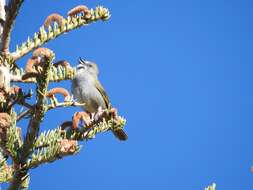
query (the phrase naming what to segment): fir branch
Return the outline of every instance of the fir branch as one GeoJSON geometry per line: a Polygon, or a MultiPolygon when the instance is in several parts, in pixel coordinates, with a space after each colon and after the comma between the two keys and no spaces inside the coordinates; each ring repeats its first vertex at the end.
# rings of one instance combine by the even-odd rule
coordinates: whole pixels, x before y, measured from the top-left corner
{"type": "Polygon", "coordinates": [[[61,128],[55,128],[57,129],[50,130],[46,132],[42,132],[39,136],[40,137],[37,137],[35,142],[34,144],[34,148],[36,149],[49,146],[50,144],[54,144],[54,143],[59,141],[60,140],[65,137],[64,134],[64,130],[63,132],[61,128]]]}
{"type": "Polygon", "coordinates": [[[43,25],[42,27],[41,27],[39,32],[34,34],[34,38],[32,39],[31,40],[28,36],[28,40],[25,42],[19,47],[17,45],[17,48],[15,52],[11,53],[11,55],[15,61],[19,59],[31,51],[41,46],[49,41],[54,39],[61,35],[66,33],[70,31],[97,21],[100,20],[106,20],[110,18],[110,15],[109,10],[103,7],[99,6],[94,10],[91,9],[90,12],[91,16],[88,18],[81,15],[75,16],[69,16],[65,19],[61,20],[62,25],[58,25],[55,21],[53,29],[50,24],[46,31],[43,25]]]}
{"type": "MultiPolygon", "coordinates": [[[[76,71],[76,69],[69,66],[66,66],[58,65],[50,68],[50,71],[49,82],[59,82],[65,80],[72,80],[75,75],[76,71]]],[[[28,74],[21,69],[17,69],[13,71],[13,75],[18,76],[19,76],[17,80],[13,79],[12,78],[12,82],[23,83],[35,83],[37,82],[35,76],[38,76],[36,75],[35,75],[24,80],[19,80],[19,78],[24,78],[24,76],[28,74]]]]}
{"type": "Polygon", "coordinates": [[[48,88],[49,82],[58,82],[64,80],[71,80],[75,75],[76,69],[71,67],[69,63],[65,61],[61,61],[51,65],[54,58],[54,53],[45,48],[37,48],[61,35],[70,31],[100,20],[106,20],[110,18],[109,10],[100,6],[90,10],[85,5],[78,6],[68,12],[68,17],[64,19],[61,15],[55,14],[50,15],[45,21],[39,32],[34,34],[32,39],[28,37],[27,41],[17,48],[15,52],[9,53],[10,34],[14,21],[24,0],[11,0],[9,4],[9,9],[3,31],[2,42],[0,61],[4,67],[7,65],[9,77],[7,81],[5,77],[2,86],[11,89],[9,82],[36,83],[36,103],[32,105],[26,103],[24,97],[18,98],[0,102],[9,105],[9,113],[13,113],[13,105],[18,104],[29,108],[17,116],[10,114],[11,118],[15,120],[6,130],[0,131],[0,135],[4,136],[5,147],[14,164],[10,167],[0,153],[0,182],[10,182],[9,190],[15,190],[27,188],[29,184],[29,169],[34,168],[42,164],[52,162],[66,156],[76,154],[80,148],[77,141],[86,141],[94,138],[96,134],[110,130],[113,131],[122,130],[127,120],[117,115],[113,109],[109,110],[100,110],[92,115],[87,113],[83,114],[79,113],[74,115],[73,122],[64,122],[70,124],[70,128],[64,127],[58,128],[39,134],[40,126],[46,112],[52,109],[63,107],[78,106],[85,105],[75,102],[68,92],[62,88],[55,88],[48,92],[48,88]],[[21,132],[16,126],[16,122],[28,115],[30,119],[27,131],[23,143],[21,137],[21,132]],[[19,59],[34,49],[33,56],[28,62],[24,71],[15,65],[15,61],[19,59]],[[58,102],[55,96],[55,93],[64,95],[64,102],[58,102]],[[78,127],[80,120],[86,121],[85,125],[78,127]],[[48,99],[52,100],[50,104],[46,103],[48,99]]]}
{"type": "Polygon", "coordinates": [[[7,131],[7,141],[5,145],[5,147],[7,151],[11,157],[14,163],[14,165],[15,167],[18,163],[18,153],[22,145],[22,143],[20,133],[21,132],[16,126],[16,116],[14,121],[13,116],[12,117],[12,122],[10,127],[7,131]]]}
{"type": "Polygon", "coordinates": [[[73,140],[83,141],[95,138],[95,135],[99,133],[105,132],[110,130],[113,131],[118,130],[122,130],[124,127],[126,123],[126,119],[120,116],[116,115],[117,116],[112,116],[112,110],[102,110],[102,112],[100,112],[94,113],[94,117],[87,119],[85,116],[87,115],[82,112],[78,112],[74,114],[72,122],[64,122],[61,126],[62,129],[66,131],[66,137],[73,140]],[[81,127],[77,128],[81,120],[82,120],[86,123],[81,125],[81,127]]]}
{"type": "Polygon", "coordinates": [[[9,182],[13,179],[13,175],[14,171],[12,167],[6,164],[4,164],[0,166],[0,183],[9,182]]]}
{"type": "Polygon", "coordinates": [[[12,176],[12,172],[10,172],[9,168],[11,168],[11,167],[7,165],[6,158],[5,160],[4,156],[1,151],[3,150],[0,150],[0,183],[7,182],[9,182],[11,180],[12,176]]]}
{"type": "Polygon", "coordinates": [[[54,53],[50,52],[51,53],[49,57],[45,56],[45,60],[43,70],[38,79],[37,77],[37,102],[35,108],[34,113],[31,118],[29,123],[26,136],[24,142],[23,146],[20,152],[19,163],[21,167],[20,169],[15,170],[14,178],[13,179],[9,187],[9,190],[19,189],[22,183],[25,176],[27,176],[27,169],[23,169],[22,166],[25,165],[27,160],[33,149],[33,147],[36,137],[38,134],[40,126],[40,124],[44,116],[46,109],[46,105],[45,107],[44,102],[46,97],[45,96],[49,82],[49,78],[50,66],[54,57],[54,53]]]}
{"type": "Polygon", "coordinates": [[[83,138],[86,139],[92,139],[96,137],[94,136],[98,133],[107,132],[105,131],[111,130],[113,131],[119,129],[123,129],[126,123],[126,120],[122,117],[118,116],[118,118],[117,119],[113,119],[107,120],[105,118],[101,121],[93,125],[90,130],[86,133],[84,133],[83,138]]]}
{"type": "Polygon", "coordinates": [[[31,159],[28,160],[26,165],[25,166],[26,169],[34,168],[42,164],[46,163],[50,163],[57,160],[62,158],[66,156],[75,154],[79,152],[80,148],[78,145],[77,141],[73,140],[63,139],[59,141],[59,138],[54,140],[56,140],[56,141],[49,143],[49,146],[39,149],[33,154],[32,155],[31,159]]]}
{"type": "Polygon", "coordinates": [[[56,128],[56,129],[41,133],[37,139],[35,140],[33,149],[34,151],[30,159],[28,159],[26,163],[23,167],[23,169],[27,170],[38,166],[45,163],[49,163],[62,158],[62,157],[75,154],[80,150],[80,148],[77,143],[77,140],[82,141],[92,139],[94,138],[96,134],[104,132],[109,130],[122,129],[125,124],[126,120],[119,116],[109,119],[107,115],[101,114],[99,117],[92,121],[91,127],[87,128],[87,126],[83,126],[80,130],[74,130],[66,131],[60,128],[56,128]],[[66,133],[70,132],[70,134],[66,133]]]}
{"type": "Polygon", "coordinates": [[[16,166],[18,163],[18,152],[22,144],[19,127],[18,129],[16,126],[16,117],[15,113],[13,113],[10,115],[6,113],[0,113],[0,145],[3,152],[5,154],[11,157],[13,161],[13,165],[16,166]]]}
{"type": "Polygon", "coordinates": [[[9,52],[10,37],[12,28],[19,11],[24,0],[10,0],[9,4],[8,5],[8,9],[6,17],[6,19],[3,30],[1,42],[2,44],[1,51],[8,54],[9,52]]]}

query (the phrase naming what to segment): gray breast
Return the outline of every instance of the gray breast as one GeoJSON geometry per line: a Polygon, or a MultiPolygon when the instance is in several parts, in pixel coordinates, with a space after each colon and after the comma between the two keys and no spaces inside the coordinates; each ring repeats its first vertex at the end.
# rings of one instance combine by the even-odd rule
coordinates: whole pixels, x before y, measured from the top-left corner
{"type": "Polygon", "coordinates": [[[95,86],[94,84],[95,83],[90,80],[88,80],[83,77],[78,77],[77,75],[72,81],[72,92],[74,96],[75,99],[80,103],[85,103],[84,107],[82,108],[89,112],[96,112],[99,106],[103,108],[104,110],[106,107],[106,106],[102,96],[95,86]]]}

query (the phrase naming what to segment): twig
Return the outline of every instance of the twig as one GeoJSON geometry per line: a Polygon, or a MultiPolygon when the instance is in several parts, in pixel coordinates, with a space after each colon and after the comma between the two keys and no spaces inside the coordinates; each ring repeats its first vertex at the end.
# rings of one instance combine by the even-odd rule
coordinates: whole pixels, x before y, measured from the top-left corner
{"type": "Polygon", "coordinates": [[[26,116],[31,113],[31,110],[29,109],[24,111],[18,115],[16,120],[19,121],[26,116]]]}
{"type": "MultiPolygon", "coordinates": [[[[84,104],[83,103],[71,102],[64,102],[62,103],[58,103],[57,105],[51,104],[47,106],[47,110],[50,110],[63,107],[73,107],[84,106],[84,104]]],[[[17,117],[17,121],[19,121],[23,118],[31,113],[32,113],[32,109],[28,109],[20,113],[17,117]]]]}
{"type": "Polygon", "coordinates": [[[47,106],[47,110],[49,110],[62,107],[76,107],[79,106],[77,107],[82,106],[86,105],[83,103],[74,102],[70,101],[70,102],[57,103],[57,105],[51,104],[47,106]]]}

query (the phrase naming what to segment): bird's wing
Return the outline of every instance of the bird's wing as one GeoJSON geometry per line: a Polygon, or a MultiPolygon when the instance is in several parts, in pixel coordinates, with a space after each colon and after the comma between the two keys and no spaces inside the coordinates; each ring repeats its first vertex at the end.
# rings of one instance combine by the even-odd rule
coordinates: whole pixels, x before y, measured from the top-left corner
{"type": "Polygon", "coordinates": [[[95,85],[97,89],[100,93],[102,96],[105,103],[107,109],[110,108],[110,104],[108,95],[107,94],[102,86],[98,80],[96,80],[95,85]]]}

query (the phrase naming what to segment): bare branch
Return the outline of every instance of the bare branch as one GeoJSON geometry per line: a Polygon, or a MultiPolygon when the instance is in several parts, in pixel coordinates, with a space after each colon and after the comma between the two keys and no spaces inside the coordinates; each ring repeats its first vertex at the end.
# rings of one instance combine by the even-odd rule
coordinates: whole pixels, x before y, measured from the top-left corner
{"type": "Polygon", "coordinates": [[[19,121],[23,118],[30,114],[32,112],[30,111],[32,110],[28,109],[24,111],[18,115],[16,120],[19,121]]]}
{"type": "Polygon", "coordinates": [[[48,105],[47,110],[51,110],[56,108],[69,107],[77,107],[84,106],[83,102],[81,105],[81,103],[69,101],[70,102],[57,103],[56,105],[52,104],[48,105]]]}

